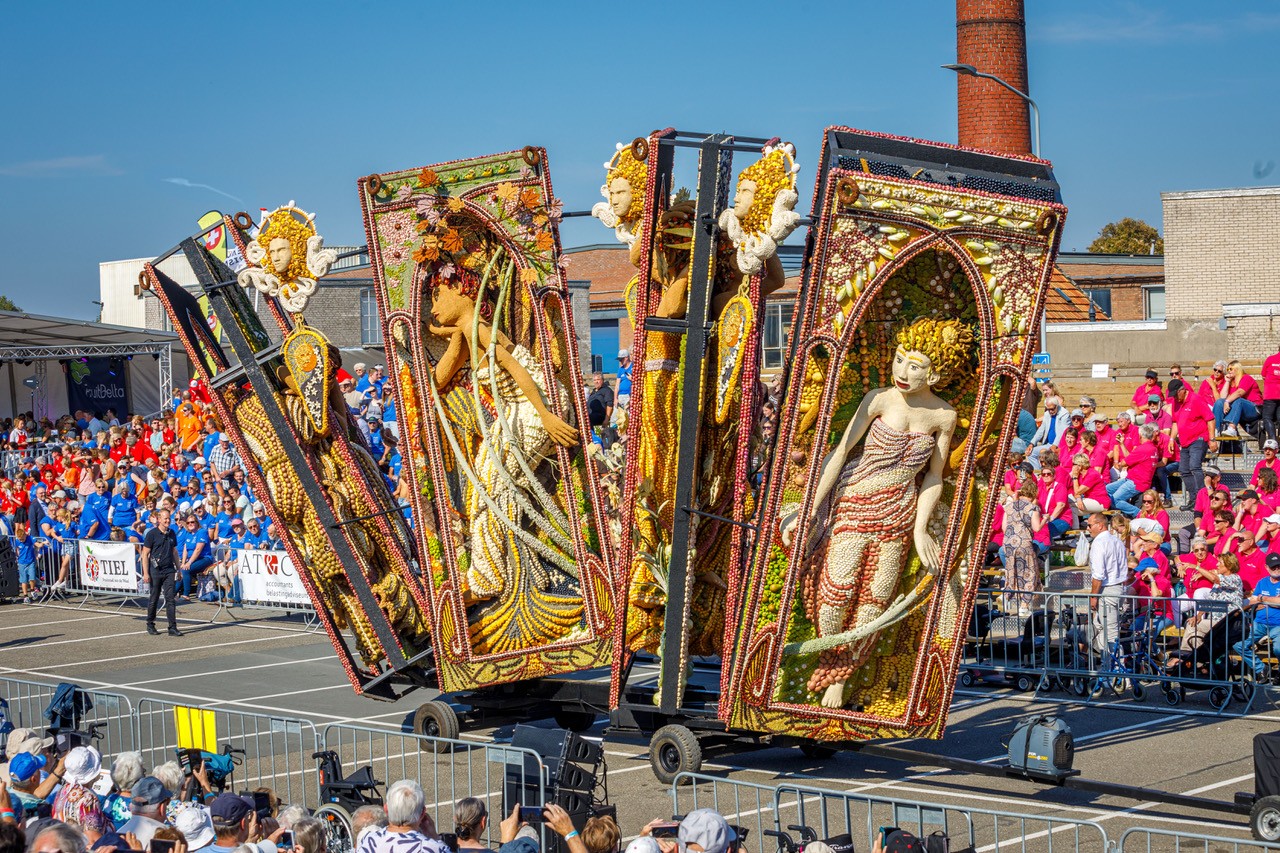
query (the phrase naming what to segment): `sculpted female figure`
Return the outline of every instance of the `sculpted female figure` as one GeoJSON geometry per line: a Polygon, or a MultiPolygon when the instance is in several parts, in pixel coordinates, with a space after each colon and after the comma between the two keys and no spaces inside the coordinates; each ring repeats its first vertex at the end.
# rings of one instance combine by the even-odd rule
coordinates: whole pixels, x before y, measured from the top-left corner
{"type": "Polygon", "coordinates": [[[566,521],[560,516],[543,463],[554,456],[555,445],[577,445],[579,432],[552,410],[550,400],[568,413],[571,403],[568,393],[554,378],[549,387],[543,367],[525,345],[512,342],[499,326],[498,296],[503,282],[510,288],[515,272],[495,242],[484,234],[482,225],[459,218],[442,220],[440,242],[453,247],[448,263],[437,265],[430,273],[431,300],[429,334],[447,342],[433,369],[433,384],[442,398],[439,416],[462,480],[462,516],[469,559],[465,577],[464,600],[470,605],[497,599],[497,610],[474,626],[473,645],[485,651],[499,651],[561,637],[581,616],[581,598],[566,587],[576,575],[566,521]],[[547,533],[541,539],[531,526],[547,533]]]}
{"type": "MultiPolygon", "coordinates": [[[[837,638],[879,618],[894,597],[913,545],[926,571],[938,572],[941,551],[926,527],[942,493],[942,476],[957,418],[955,409],[933,391],[956,371],[968,367],[973,343],[971,331],[957,320],[941,321],[924,318],[899,331],[892,366],[893,386],[868,391],[825,464],[814,495],[816,546],[805,603],[820,638],[837,638]]],[[[855,670],[869,660],[878,638],[879,631],[824,651],[807,687],[822,694],[821,704],[832,709],[845,705],[845,685],[855,670]]],[[[798,519],[783,522],[783,541],[789,548],[798,519]]]]}

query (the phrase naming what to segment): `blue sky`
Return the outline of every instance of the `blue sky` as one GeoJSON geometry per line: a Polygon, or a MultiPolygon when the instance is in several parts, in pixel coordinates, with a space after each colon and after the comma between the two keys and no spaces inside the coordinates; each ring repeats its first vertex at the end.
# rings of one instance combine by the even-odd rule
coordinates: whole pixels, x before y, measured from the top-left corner
{"type": "MultiPolygon", "coordinates": [[[[293,200],[312,211],[329,244],[364,242],[355,183],[358,176],[536,144],[548,147],[554,187],[570,211],[597,202],[603,162],[618,142],[663,126],[789,139],[797,145],[806,197],[823,127],[834,124],[952,142],[956,134],[955,79],[937,66],[955,60],[954,1],[928,0],[908,5],[859,2],[725,3],[456,3],[355,1],[343,3],[21,3],[6,9],[6,43],[0,59],[4,127],[0,141],[0,291],[31,312],[86,318],[95,317],[99,261],[158,254],[192,231],[198,215],[211,208],[254,211],[293,200]]],[[[1132,215],[1160,225],[1160,191],[1280,183],[1280,129],[1279,5],[1234,3],[1217,15],[1204,2],[1027,1],[1031,93],[1041,106],[1043,154],[1053,162],[1070,211],[1063,247],[1083,250],[1105,222],[1132,215]]],[[[603,242],[612,236],[593,219],[566,223],[566,246],[603,242]]]]}

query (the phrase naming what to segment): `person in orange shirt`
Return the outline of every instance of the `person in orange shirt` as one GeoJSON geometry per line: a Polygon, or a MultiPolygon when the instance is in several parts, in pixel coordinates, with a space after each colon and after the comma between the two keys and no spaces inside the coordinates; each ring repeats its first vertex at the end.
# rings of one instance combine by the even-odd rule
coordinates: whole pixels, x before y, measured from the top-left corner
{"type": "Polygon", "coordinates": [[[180,448],[184,452],[195,452],[200,444],[202,423],[200,416],[195,410],[191,402],[184,401],[179,408],[176,417],[176,423],[180,448]]]}

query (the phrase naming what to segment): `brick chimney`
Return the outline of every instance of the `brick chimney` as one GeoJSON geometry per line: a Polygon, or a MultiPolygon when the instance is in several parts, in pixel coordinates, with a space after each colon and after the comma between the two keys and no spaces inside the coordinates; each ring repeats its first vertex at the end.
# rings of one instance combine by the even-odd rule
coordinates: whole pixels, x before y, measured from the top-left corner
{"type": "MultiPolygon", "coordinates": [[[[995,75],[1022,91],[1030,94],[1028,87],[1024,0],[956,0],[957,18],[957,63],[975,66],[978,71],[995,75]]],[[[960,145],[1009,154],[1027,155],[1032,154],[1028,107],[1023,100],[993,81],[958,74],[958,140],[960,145]]]]}

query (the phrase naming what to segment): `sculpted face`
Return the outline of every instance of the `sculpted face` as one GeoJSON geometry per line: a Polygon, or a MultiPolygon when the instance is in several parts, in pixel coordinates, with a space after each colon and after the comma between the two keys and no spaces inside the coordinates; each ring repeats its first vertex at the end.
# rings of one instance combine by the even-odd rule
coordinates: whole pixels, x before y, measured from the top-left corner
{"type": "Polygon", "coordinates": [[[741,180],[738,184],[734,199],[734,214],[740,221],[746,217],[758,191],[758,184],[751,180],[741,180]]]}
{"type": "Polygon", "coordinates": [[[925,354],[914,350],[908,351],[899,346],[895,353],[892,369],[895,386],[905,394],[916,393],[937,383],[940,377],[932,368],[931,361],[925,354]]]}
{"type": "Polygon", "coordinates": [[[458,325],[474,305],[473,301],[452,287],[442,286],[436,289],[433,295],[431,307],[431,314],[439,325],[448,327],[458,325]]]}
{"type": "Polygon", "coordinates": [[[273,270],[278,274],[283,274],[287,269],[292,257],[292,248],[290,242],[282,237],[272,238],[268,246],[268,254],[273,270]]]}
{"type": "Polygon", "coordinates": [[[629,181],[622,177],[616,177],[609,183],[609,200],[611,209],[616,216],[624,216],[632,204],[633,196],[633,190],[629,181]]]}

